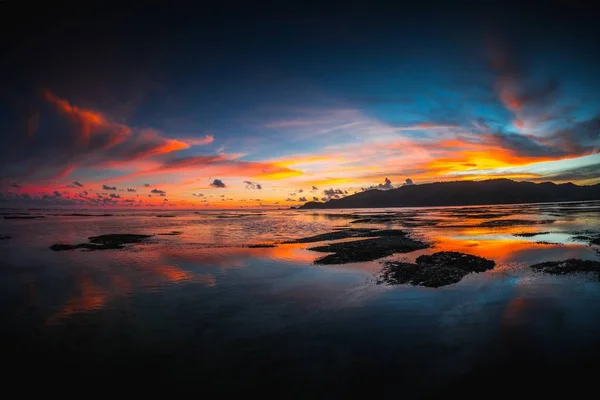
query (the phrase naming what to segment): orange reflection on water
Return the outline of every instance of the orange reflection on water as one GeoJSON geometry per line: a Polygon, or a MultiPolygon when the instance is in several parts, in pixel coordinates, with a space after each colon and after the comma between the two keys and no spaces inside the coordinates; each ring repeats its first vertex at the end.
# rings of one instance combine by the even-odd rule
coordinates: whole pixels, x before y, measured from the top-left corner
{"type": "Polygon", "coordinates": [[[159,251],[161,256],[164,260],[185,261],[198,265],[216,266],[224,268],[239,267],[245,265],[245,260],[249,258],[260,258],[312,263],[321,254],[306,250],[307,244],[281,244],[276,247],[268,248],[231,247],[196,249],[167,249],[159,251]]]}
{"type": "MultiPolygon", "coordinates": [[[[537,243],[520,239],[493,239],[470,240],[450,238],[445,236],[438,236],[434,238],[435,244],[435,251],[456,251],[481,256],[496,261],[497,264],[502,264],[514,259],[518,258],[519,253],[539,249],[548,249],[548,244],[537,243]]],[[[571,244],[563,244],[560,246],[566,249],[572,248],[574,250],[581,248],[581,245],[571,244]]]]}
{"type": "Polygon", "coordinates": [[[143,262],[135,263],[128,269],[106,268],[102,271],[106,275],[108,283],[103,286],[94,282],[88,272],[82,272],[76,277],[74,295],[55,313],[45,320],[50,325],[72,315],[86,313],[105,308],[108,302],[127,295],[134,290],[151,289],[165,283],[176,283],[193,280],[195,282],[209,286],[216,286],[216,280],[214,276],[205,273],[196,275],[174,265],[157,263],[158,254],[153,254],[150,258],[145,257],[143,262]]]}
{"type": "Polygon", "coordinates": [[[107,294],[102,288],[94,284],[89,277],[82,273],[79,275],[76,283],[77,285],[78,294],[70,299],[58,312],[52,315],[47,319],[47,323],[53,323],[63,318],[79,313],[88,312],[102,308],[107,300],[107,294]]]}
{"type": "Polygon", "coordinates": [[[153,268],[149,270],[156,275],[161,278],[165,278],[166,281],[171,282],[178,282],[185,281],[190,279],[192,275],[188,272],[178,267],[171,265],[164,265],[157,268],[153,268]]]}

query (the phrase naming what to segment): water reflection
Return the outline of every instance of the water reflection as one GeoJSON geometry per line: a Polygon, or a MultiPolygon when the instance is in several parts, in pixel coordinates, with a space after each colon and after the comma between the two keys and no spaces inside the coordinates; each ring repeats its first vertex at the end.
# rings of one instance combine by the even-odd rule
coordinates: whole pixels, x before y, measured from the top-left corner
{"type": "MultiPolygon", "coordinates": [[[[257,214],[179,213],[173,218],[156,218],[154,214],[145,214],[109,217],[56,217],[52,220],[36,220],[34,224],[11,223],[5,233],[13,236],[10,248],[2,243],[7,254],[3,273],[23,274],[25,266],[38,265],[45,273],[29,273],[18,299],[23,305],[20,309],[40,308],[46,324],[58,324],[75,316],[126,306],[133,295],[167,292],[177,287],[199,290],[229,290],[233,285],[240,290],[250,290],[251,285],[268,284],[270,293],[282,293],[280,288],[286,288],[283,298],[301,300],[331,299],[331,292],[350,283],[369,288],[374,287],[372,276],[380,269],[380,261],[325,267],[313,265],[313,261],[323,255],[307,249],[315,244],[281,244],[282,241],[352,227],[396,228],[408,230],[415,236],[432,244],[430,249],[390,257],[411,260],[419,255],[439,251],[456,251],[485,257],[496,261],[497,266],[492,272],[476,275],[457,287],[461,290],[477,282],[492,282],[499,273],[503,275],[503,289],[509,298],[503,318],[512,322],[527,308],[528,300],[520,296],[516,287],[509,289],[507,275],[518,280],[533,275],[526,266],[542,261],[572,258],[599,259],[597,249],[574,237],[579,232],[600,227],[599,206],[587,204],[566,206],[546,205],[459,207],[404,210],[354,210],[311,212],[268,212],[257,214]],[[150,243],[119,251],[51,253],[47,248],[56,242],[75,243],[93,235],[120,232],[151,234],[181,230],[181,236],[157,236],[150,243]],[[489,220],[524,220],[533,222],[497,227],[480,226],[489,220]],[[249,248],[244,246],[258,243],[279,243],[273,248],[249,248]],[[40,305],[40,293],[54,293],[40,305]],[[294,267],[295,271],[282,272],[280,267],[294,267]],[[367,218],[365,223],[353,223],[359,217],[367,218]],[[552,218],[554,223],[534,224],[552,218]],[[383,216],[385,223],[374,222],[383,216]],[[58,279],[61,291],[54,288],[58,279]]],[[[421,303],[433,292],[418,288],[375,288],[376,292],[390,290],[408,297],[412,293],[426,293],[418,298],[421,303]]],[[[451,286],[446,291],[460,290],[451,286]]]]}

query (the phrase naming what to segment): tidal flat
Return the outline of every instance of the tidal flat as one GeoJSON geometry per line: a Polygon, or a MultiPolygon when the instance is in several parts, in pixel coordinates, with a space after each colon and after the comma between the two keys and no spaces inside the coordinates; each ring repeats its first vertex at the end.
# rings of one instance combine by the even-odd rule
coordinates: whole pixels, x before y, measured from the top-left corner
{"type": "Polygon", "coordinates": [[[598,202],[398,209],[235,211],[128,211],[51,210],[17,214],[26,218],[0,219],[0,276],[0,339],[5,346],[4,362],[28,366],[28,376],[69,377],[88,384],[104,379],[135,386],[152,380],[163,386],[190,390],[201,384],[205,393],[242,394],[278,389],[304,395],[353,391],[394,396],[401,389],[414,397],[443,394],[472,382],[494,385],[499,373],[511,372],[511,386],[527,379],[532,370],[554,380],[576,370],[580,379],[600,357],[600,283],[598,279],[600,210],[598,202]]]}

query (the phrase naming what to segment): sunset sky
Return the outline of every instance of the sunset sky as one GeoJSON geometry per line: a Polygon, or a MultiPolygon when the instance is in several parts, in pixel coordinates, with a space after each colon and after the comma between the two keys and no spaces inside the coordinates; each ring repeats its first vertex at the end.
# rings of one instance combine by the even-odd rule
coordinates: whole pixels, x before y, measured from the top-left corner
{"type": "Polygon", "coordinates": [[[3,58],[0,159],[0,207],[153,207],[190,208],[287,207],[311,200],[327,201],[375,186],[387,188],[400,186],[410,180],[415,183],[504,177],[520,180],[594,184],[600,182],[600,65],[597,44],[589,33],[597,21],[561,8],[562,21],[525,10],[477,10],[430,14],[425,10],[298,7],[285,10],[261,8],[225,10],[203,14],[177,9],[166,19],[159,8],[99,10],[93,15],[69,9],[18,17],[21,23],[3,58]]]}

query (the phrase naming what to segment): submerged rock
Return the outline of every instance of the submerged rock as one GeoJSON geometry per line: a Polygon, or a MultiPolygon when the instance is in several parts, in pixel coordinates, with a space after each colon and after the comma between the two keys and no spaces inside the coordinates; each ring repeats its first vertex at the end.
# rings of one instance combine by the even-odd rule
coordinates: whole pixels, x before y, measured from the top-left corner
{"type": "Polygon", "coordinates": [[[517,233],[513,234],[513,236],[520,237],[532,237],[540,235],[543,235],[552,233],[553,232],[544,231],[542,232],[529,232],[517,233]]]}
{"type": "Polygon", "coordinates": [[[483,222],[478,225],[480,227],[507,227],[521,225],[549,224],[556,222],[550,219],[544,220],[529,220],[507,219],[501,220],[492,220],[483,222]]]}
{"type": "Polygon", "coordinates": [[[95,250],[99,250],[106,249],[101,245],[97,245],[89,243],[83,243],[74,245],[66,244],[55,244],[51,246],[50,247],[51,250],[56,251],[63,251],[80,249],[95,250]]]}
{"type": "Polygon", "coordinates": [[[535,264],[530,266],[533,270],[555,275],[563,275],[575,273],[586,273],[593,272],[597,274],[600,279],[600,262],[587,260],[575,259],[568,259],[563,261],[552,261],[535,264]]]}
{"type": "Polygon", "coordinates": [[[363,237],[368,234],[377,230],[373,228],[351,229],[346,228],[336,231],[293,240],[283,242],[287,244],[294,243],[310,243],[324,241],[344,239],[355,237],[363,237]]]}
{"type": "Polygon", "coordinates": [[[27,216],[23,215],[8,215],[3,217],[5,218],[3,219],[41,219],[45,218],[45,216],[39,215],[34,216],[28,215],[27,216]]]}
{"type": "Polygon", "coordinates": [[[438,252],[431,255],[424,255],[420,256],[416,259],[416,263],[412,263],[391,261],[385,262],[379,278],[378,283],[395,284],[409,284],[435,288],[452,284],[459,282],[463,277],[472,272],[478,273],[486,271],[494,268],[496,262],[484,258],[467,254],[456,252],[438,252]]]}
{"type": "Polygon", "coordinates": [[[151,235],[135,234],[104,234],[106,235],[93,236],[88,238],[90,243],[106,245],[118,245],[143,242],[142,241],[151,237],[151,235]]]}
{"type": "Polygon", "coordinates": [[[346,263],[370,261],[389,256],[396,253],[405,253],[429,247],[426,243],[412,239],[402,232],[396,235],[386,234],[388,235],[373,238],[332,244],[310,248],[309,250],[320,252],[329,252],[334,253],[318,259],[314,263],[316,264],[342,264],[346,263]]]}
{"type": "Polygon", "coordinates": [[[131,234],[107,234],[105,235],[93,236],[88,238],[89,243],[84,243],[72,245],[66,244],[56,244],[51,246],[50,249],[57,251],[73,250],[83,248],[83,249],[94,250],[121,249],[127,244],[139,243],[151,237],[151,235],[131,234]]]}
{"type": "Polygon", "coordinates": [[[263,244],[253,244],[246,246],[249,248],[269,248],[278,247],[274,244],[270,244],[267,243],[263,244]]]}

